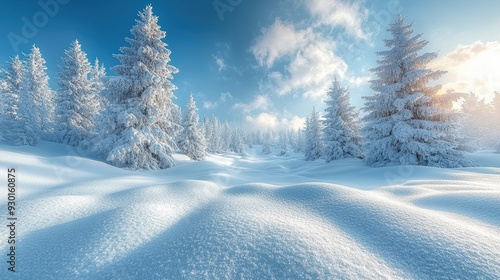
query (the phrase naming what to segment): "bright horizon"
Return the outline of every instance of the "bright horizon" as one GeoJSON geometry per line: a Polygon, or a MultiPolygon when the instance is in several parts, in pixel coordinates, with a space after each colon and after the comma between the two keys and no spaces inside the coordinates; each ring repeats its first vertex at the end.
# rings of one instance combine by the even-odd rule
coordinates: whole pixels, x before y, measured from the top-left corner
{"type": "Polygon", "coordinates": [[[42,0],[29,3],[13,2],[5,3],[0,16],[0,32],[4,39],[0,43],[0,61],[4,63],[15,54],[28,51],[33,44],[39,46],[47,62],[52,88],[56,87],[58,68],[64,51],[74,39],[78,39],[91,62],[97,56],[106,66],[108,75],[114,75],[110,68],[119,62],[111,56],[119,52],[119,47],[128,45],[123,38],[132,36],[129,31],[140,11],[150,2],[163,30],[167,32],[166,42],[172,52],[172,62],[181,72],[174,77],[174,84],[178,86],[176,103],[184,109],[190,92],[194,94],[201,116],[216,115],[223,120],[242,122],[250,127],[275,128],[282,126],[298,128],[314,106],[321,111],[325,108],[322,100],[333,77],[338,77],[342,84],[350,88],[352,104],[358,108],[363,107],[362,96],[373,94],[368,82],[372,77],[368,70],[376,65],[376,51],[384,51],[383,40],[389,38],[386,29],[400,10],[408,22],[414,22],[415,33],[423,33],[423,39],[430,41],[426,51],[439,53],[439,58],[432,65],[433,69],[449,71],[439,82],[446,88],[462,92],[473,92],[490,102],[495,91],[500,91],[500,43],[496,30],[500,29],[497,13],[500,3],[492,1],[478,5],[469,1],[441,1],[437,3],[406,1],[381,4],[375,1],[278,1],[271,3],[264,1],[172,1],[109,1],[103,5],[97,1],[59,0],[57,8],[46,4],[57,0],[42,0]],[[36,30],[29,30],[28,24],[33,24],[36,30]]]}

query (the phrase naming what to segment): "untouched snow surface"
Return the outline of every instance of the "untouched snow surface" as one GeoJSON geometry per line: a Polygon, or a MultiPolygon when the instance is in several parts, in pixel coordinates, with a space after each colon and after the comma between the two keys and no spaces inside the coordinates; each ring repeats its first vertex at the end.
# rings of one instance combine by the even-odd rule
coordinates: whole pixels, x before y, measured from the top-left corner
{"type": "MultiPolygon", "coordinates": [[[[243,156],[231,154],[209,156],[206,162],[193,162],[177,154],[177,167],[161,171],[137,172],[120,169],[83,157],[73,148],[43,141],[37,148],[0,145],[0,177],[5,182],[7,168],[16,167],[18,177],[17,273],[7,272],[7,227],[0,229],[1,255],[0,279],[346,279],[500,279],[500,154],[484,152],[471,155],[482,167],[458,169],[441,169],[422,167],[367,168],[357,159],[342,160],[326,164],[322,161],[305,162],[299,154],[282,157],[261,155],[257,147],[243,156]]],[[[0,216],[6,223],[6,187],[1,187],[0,216]]]]}

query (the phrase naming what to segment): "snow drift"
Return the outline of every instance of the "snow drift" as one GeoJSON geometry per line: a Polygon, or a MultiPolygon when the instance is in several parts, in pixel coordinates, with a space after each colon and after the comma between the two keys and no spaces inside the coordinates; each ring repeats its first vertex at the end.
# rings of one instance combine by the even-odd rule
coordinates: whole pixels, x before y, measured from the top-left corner
{"type": "MultiPolygon", "coordinates": [[[[5,263],[0,271],[0,279],[162,279],[232,279],[237,278],[272,279],[496,279],[500,278],[500,154],[480,153],[472,155],[483,167],[455,169],[441,169],[425,167],[401,167],[367,168],[357,158],[335,161],[328,164],[303,161],[301,154],[282,157],[260,154],[260,148],[251,149],[247,155],[210,155],[206,162],[191,162],[184,156],[176,155],[177,166],[168,170],[141,172],[122,170],[87,158],[68,146],[44,142],[38,147],[17,147],[0,145],[0,165],[3,179],[8,166],[18,169],[19,226],[17,247],[18,263],[16,274],[8,273],[5,263]]],[[[0,209],[6,209],[6,201],[1,199],[0,209]]],[[[4,245],[1,256],[7,256],[4,245]]],[[[4,226],[1,235],[7,234],[4,226]]]]}

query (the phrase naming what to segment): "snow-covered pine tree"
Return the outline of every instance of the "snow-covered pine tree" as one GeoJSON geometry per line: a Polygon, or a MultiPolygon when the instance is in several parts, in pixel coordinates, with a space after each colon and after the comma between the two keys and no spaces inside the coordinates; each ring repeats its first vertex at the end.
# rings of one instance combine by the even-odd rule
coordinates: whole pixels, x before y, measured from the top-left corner
{"type": "Polygon", "coordinates": [[[303,153],[305,145],[304,133],[304,129],[302,128],[295,131],[294,130],[293,136],[292,145],[294,152],[299,153],[303,153]]]}
{"type": "MultiPolygon", "coordinates": [[[[99,94],[103,87],[102,82],[98,76],[94,76],[94,82],[91,79],[92,68],[86,56],[77,39],[71,45],[69,49],[65,50],[65,57],[62,58],[61,70],[58,83],[59,87],[57,98],[57,108],[56,115],[58,120],[57,125],[57,131],[59,142],[75,146],[79,146],[90,141],[95,123],[95,118],[100,110],[100,99],[99,94]]],[[[101,75],[99,68],[94,70],[95,75],[101,75]]]]}
{"type": "Polygon", "coordinates": [[[464,94],[464,102],[462,103],[461,110],[464,116],[461,121],[463,127],[461,129],[460,134],[469,139],[468,144],[472,147],[474,151],[481,149],[494,147],[498,140],[493,133],[495,129],[495,123],[487,120],[490,120],[494,114],[494,109],[492,105],[485,102],[484,98],[480,99],[476,94],[470,93],[468,94],[464,94]]]}
{"type": "Polygon", "coordinates": [[[0,114],[0,135],[1,141],[6,140],[12,143],[18,133],[22,133],[22,129],[18,127],[20,118],[19,113],[20,93],[20,87],[22,79],[22,73],[23,69],[22,64],[18,56],[15,56],[8,64],[6,69],[0,69],[0,73],[1,77],[0,82],[0,114]]]}
{"type": "Polygon", "coordinates": [[[281,130],[279,133],[279,143],[280,151],[278,155],[281,156],[283,156],[287,154],[288,148],[288,140],[287,133],[285,130],[281,130]]]}
{"type": "Polygon", "coordinates": [[[181,152],[186,155],[193,160],[199,161],[204,159],[207,155],[206,150],[206,144],[204,136],[202,131],[199,125],[199,117],[197,111],[196,105],[192,94],[191,94],[187,105],[183,123],[183,130],[179,146],[181,152]]]}
{"type": "Polygon", "coordinates": [[[270,154],[271,154],[272,147],[272,139],[271,132],[269,131],[265,133],[264,133],[262,141],[262,153],[267,155],[270,154]]]}
{"type": "Polygon", "coordinates": [[[348,89],[341,86],[339,82],[335,79],[327,95],[328,99],[325,102],[327,106],[323,122],[324,131],[323,135],[324,147],[324,155],[326,162],[346,158],[362,158],[361,143],[361,138],[359,134],[359,129],[357,121],[358,114],[353,106],[350,105],[350,99],[348,89]]]}
{"type": "Polygon", "coordinates": [[[426,69],[426,65],[437,57],[437,53],[417,54],[429,43],[421,38],[421,34],[413,36],[412,24],[407,25],[401,15],[390,26],[388,30],[393,37],[384,43],[390,49],[377,53],[381,58],[378,62],[378,67],[371,70],[377,76],[376,80],[371,81],[371,87],[376,92],[374,96],[366,97],[365,110],[367,114],[364,119],[366,123],[363,132],[365,138],[366,164],[375,167],[391,165],[419,165],[441,167],[454,167],[467,166],[472,164],[457,147],[456,138],[452,136],[458,128],[455,117],[449,110],[439,107],[439,102],[434,101],[440,86],[430,87],[426,84],[442,76],[445,72],[426,69]]]}
{"type": "Polygon", "coordinates": [[[209,151],[213,153],[220,153],[222,149],[221,150],[222,135],[221,137],[222,131],[222,130],[220,122],[216,116],[212,116],[209,120],[208,124],[209,136],[210,134],[208,145],[209,143],[209,151]]]}
{"type": "Polygon", "coordinates": [[[99,112],[103,110],[107,105],[109,105],[106,98],[104,98],[103,94],[105,91],[109,80],[106,73],[106,69],[103,63],[101,65],[97,57],[91,67],[89,76],[91,85],[92,93],[98,98],[99,108],[99,112]]]}
{"type": "Polygon", "coordinates": [[[495,115],[494,113],[495,124],[495,128],[494,130],[498,140],[496,147],[497,152],[500,152],[500,92],[495,92],[495,95],[493,100],[492,105],[494,109],[495,115]]]}
{"type": "Polygon", "coordinates": [[[177,104],[173,103],[172,104],[171,108],[172,122],[175,124],[179,124],[173,126],[172,135],[173,140],[174,139],[175,143],[179,143],[182,139],[183,128],[182,123],[183,125],[183,114],[181,108],[177,104]]]}
{"type": "Polygon", "coordinates": [[[6,106],[4,111],[5,115],[4,129],[9,132],[3,135],[5,140],[15,145],[29,145],[33,146],[37,144],[40,139],[35,126],[33,117],[34,107],[33,99],[24,92],[22,90],[22,86],[25,69],[23,63],[17,54],[8,64],[6,69],[2,69],[3,83],[3,92],[5,93],[4,104],[6,106]]]}
{"type": "Polygon", "coordinates": [[[306,160],[311,161],[321,158],[323,153],[324,147],[322,140],[323,136],[322,135],[322,131],[319,112],[317,112],[313,106],[313,110],[311,116],[307,119],[306,126],[305,142],[304,153],[306,160]]]}
{"type": "Polygon", "coordinates": [[[225,152],[226,152],[230,151],[230,147],[232,134],[231,128],[227,120],[222,124],[221,137],[221,150],[225,152]]]}
{"type": "Polygon", "coordinates": [[[30,120],[34,125],[35,132],[39,134],[42,139],[49,140],[53,140],[53,130],[55,111],[54,93],[49,86],[49,78],[46,72],[47,68],[45,65],[46,61],[43,58],[39,48],[34,45],[33,46],[30,53],[24,62],[24,67],[25,69],[21,85],[21,90],[25,96],[27,98],[31,99],[34,105],[32,108],[27,108],[26,112],[34,117],[30,120]]]}
{"type": "Polygon", "coordinates": [[[169,64],[171,51],[166,48],[167,44],[162,41],[166,35],[160,28],[158,24],[158,17],[154,15],[152,6],[148,5],[139,15],[140,19],[136,20],[136,24],[132,27],[131,32],[134,38],[125,38],[131,46],[120,48],[121,54],[114,55],[122,64],[112,68],[118,75],[110,80],[107,90],[111,103],[103,113],[104,117],[101,122],[102,126],[100,131],[105,133],[106,137],[95,144],[94,151],[104,156],[107,161],[116,166],[134,169],[162,169],[171,167],[175,164],[173,154],[177,150],[174,134],[179,125],[173,122],[172,111],[175,86],[170,81],[178,70],[169,64]]]}
{"type": "MultiPolygon", "coordinates": [[[[6,112],[4,111],[8,110],[5,108],[6,104],[4,103],[6,98],[7,93],[6,92],[6,84],[2,79],[0,75],[0,142],[5,141],[4,134],[6,134],[7,129],[6,120],[6,112]]],[[[3,70],[1,69],[0,69],[1,72],[3,70]]]]}
{"type": "Polygon", "coordinates": [[[230,150],[241,155],[244,151],[244,137],[242,128],[240,127],[233,126],[232,128],[231,139],[230,150]]]}
{"type": "Polygon", "coordinates": [[[22,80],[23,68],[22,63],[17,54],[10,62],[5,69],[0,69],[0,74],[2,75],[2,79],[0,82],[0,90],[2,93],[2,100],[1,100],[3,107],[2,113],[4,121],[15,121],[19,119],[18,111],[19,107],[20,92],[20,88],[22,80]]]}

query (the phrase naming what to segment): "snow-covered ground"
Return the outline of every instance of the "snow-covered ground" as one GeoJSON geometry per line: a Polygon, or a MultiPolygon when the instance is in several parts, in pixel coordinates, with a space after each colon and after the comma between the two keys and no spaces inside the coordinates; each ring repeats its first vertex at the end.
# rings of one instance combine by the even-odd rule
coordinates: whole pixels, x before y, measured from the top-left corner
{"type": "MultiPolygon", "coordinates": [[[[205,162],[193,162],[181,155],[176,156],[177,167],[161,171],[137,172],[120,169],[80,156],[78,152],[64,145],[43,142],[37,147],[19,147],[0,145],[0,177],[4,183],[8,167],[16,167],[18,179],[17,261],[15,274],[7,271],[6,254],[7,227],[0,229],[0,279],[316,279],[500,279],[500,154],[486,152],[470,154],[482,167],[455,169],[442,169],[422,167],[367,168],[357,159],[342,160],[326,164],[322,161],[306,162],[299,153],[284,157],[261,155],[258,148],[248,150],[244,157],[232,154],[212,155],[205,162]]],[[[0,200],[0,218],[6,223],[7,191],[3,185],[0,200]]]]}

